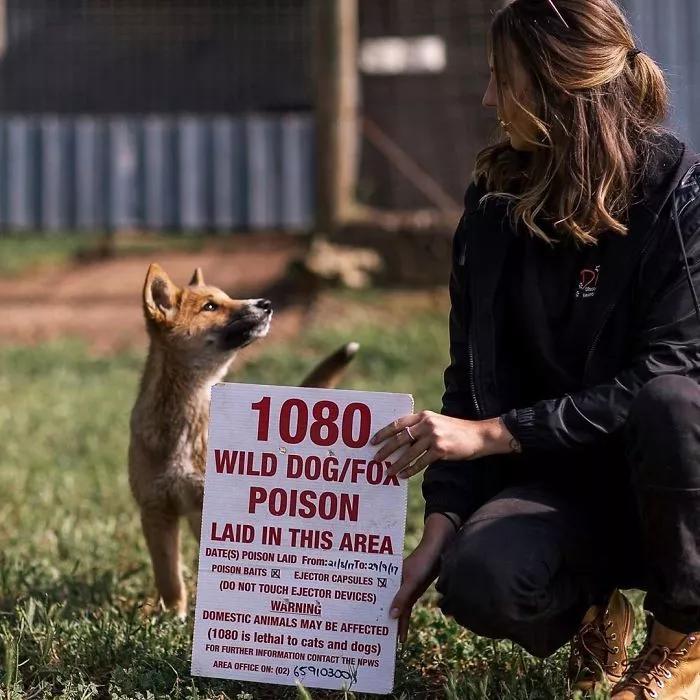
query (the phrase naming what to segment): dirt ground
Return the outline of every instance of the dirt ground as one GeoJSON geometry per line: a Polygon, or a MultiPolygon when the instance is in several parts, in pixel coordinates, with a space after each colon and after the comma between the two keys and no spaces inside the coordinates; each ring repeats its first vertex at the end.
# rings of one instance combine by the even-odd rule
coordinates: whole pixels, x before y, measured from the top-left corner
{"type": "MultiPolygon", "coordinates": [[[[0,341],[4,344],[21,344],[47,341],[66,336],[73,336],[85,339],[96,353],[106,353],[123,349],[145,347],[146,341],[141,302],[142,289],[148,265],[154,261],[160,263],[176,283],[183,285],[189,281],[195,267],[202,267],[207,282],[225,289],[233,298],[247,298],[259,296],[283,276],[290,260],[301,252],[301,242],[292,237],[257,237],[245,239],[223,248],[213,247],[197,252],[165,251],[159,254],[135,255],[91,262],[79,262],[67,267],[39,270],[14,279],[0,281],[0,341]]],[[[282,336],[293,333],[301,315],[301,309],[291,309],[276,320],[275,331],[282,336]]]]}
{"type": "MultiPolygon", "coordinates": [[[[285,275],[290,262],[304,252],[304,241],[293,236],[248,236],[219,247],[215,244],[198,252],[165,251],[155,255],[134,254],[113,259],[75,263],[66,267],[36,270],[14,279],[0,279],[0,343],[7,345],[39,343],[69,336],[84,339],[95,354],[107,354],[126,349],[143,349],[147,341],[141,307],[142,286],[149,263],[159,262],[177,284],[187,284],[195,267],[202,267],[206,282],[223,288],[234,298],[252,298],[269,295],[276,303],[284,292],[285,275]]],[[[367,320],[370,313],[380,322],[423,308],[430,308],[445,301],[445,293],[441,290],[386,292],[379,308],[369,310],[359,303],[356,309],[348,308],[331,295],[322,293],[311,298],[283,299],[275,314],[268,341],[286,340],[295,336],[306,323],[357,317],[367,320]]]]}

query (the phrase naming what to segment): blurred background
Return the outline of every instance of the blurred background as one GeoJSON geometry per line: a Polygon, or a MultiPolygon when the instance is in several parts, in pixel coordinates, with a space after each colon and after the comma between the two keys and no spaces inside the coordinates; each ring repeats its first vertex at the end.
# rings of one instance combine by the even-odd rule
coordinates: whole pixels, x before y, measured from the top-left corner
{"type": "MultiPolygon", "coordinates": [[[[137,228],[152,231],[202,231],[305,230],[315,224],[319,205],[335,218],[351,216],[354,202],[387,209],[458,209],[475,154],[493,131],[493,114],[479,107],[487,75],[484,38],[491,14],[501,0],[199,0],[0,0],[0,226],[7,230],[53,231],[137,228]],[[339,191],[333,203],[333,183],[320,192],[314,177],[325,170],[339,191]]],[[[700,6],[692,0],[623,0],[644,47],[667,71],[674,93],[673,125],[690,141],[700,136],[700,51],[693,40],[700,27],[700,6]]]]}
{"type": "MultiPolygon", "coordinates": [[[[189,677],[191,625],[142,617],[140,605],[152,592],[151,572],[125,475],[129,412],[135,397],[147,342],[141,310],[141,290],[149,262],[158,261],[180,285],[201,265],[206,280],[238,298],[268,296],[276,308],[270,336],[243,351],[233,366],[231,380],[294,386],[319,359],[350,339],[362,344],[342,387],[413,393],[417,409],[440,410],[443,370],[449,361],[447,329],[450,244],[476,154],[496,133],[495,113],[480,106],[488,75],[485,37],[497,0],[0,0],[0,495],[0,688],[5,698],[292,698],[296,692],[189,677]]],[[[507,645],[478,639],[439,614],[431,592],[414,613],[415,624],[399,661],[395,699],[563,698],[563,654],[542,664],[507,645]]],[[[700,4],[695,0],[623,0],[641,46],[663,66],[673,92],[670,125],[695,148],[700,147],[700,4]]],[[[420,534],[423,508],[418,478],[410,486],[406,548],[411,550],[420,534]]],[[[187,540],[189,590],[196,580],[196,547],[187,540]]]]}

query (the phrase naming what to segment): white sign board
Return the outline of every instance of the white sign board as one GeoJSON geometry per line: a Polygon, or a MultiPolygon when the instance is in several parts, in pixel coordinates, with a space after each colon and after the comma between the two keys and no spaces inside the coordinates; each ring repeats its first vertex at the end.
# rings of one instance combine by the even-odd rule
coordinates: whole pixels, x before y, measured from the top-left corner
{"type": "Polygon", "coordinates": [[[386,475],[388,464],[371,461],[378,448],[368,443],[373,434],[396,418],[414,412],[411,395],[229,383],[214,386],[212,393],[192,663],[193,675],[292,685],[298,680],[303,686],[386,694],[393,688],[397,621],[389,618],[389,606],[400,585],[407,501],[407,481],[386,475]]]}

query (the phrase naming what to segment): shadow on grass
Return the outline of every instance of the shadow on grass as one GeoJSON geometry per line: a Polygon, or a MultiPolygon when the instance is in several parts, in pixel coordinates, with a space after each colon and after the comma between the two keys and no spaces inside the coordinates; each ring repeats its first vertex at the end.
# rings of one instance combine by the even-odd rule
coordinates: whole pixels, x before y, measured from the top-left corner
{"type": "Polygon", "coordinates": [[[144,574],[148,569],[145,564],[133,567],[126,571],[107,570],[77,571],[77,564],[71,572],[56,574],[39,565],[22,563],[16,560],[9,560],[0,555],[0,611],[11,614],[21,600],[33,599],[47,606],[61,604],[66,612],[74,610],[80,614],[88,609],[108,606],[123,607],[125,583],[134,577],[144,574]]]}

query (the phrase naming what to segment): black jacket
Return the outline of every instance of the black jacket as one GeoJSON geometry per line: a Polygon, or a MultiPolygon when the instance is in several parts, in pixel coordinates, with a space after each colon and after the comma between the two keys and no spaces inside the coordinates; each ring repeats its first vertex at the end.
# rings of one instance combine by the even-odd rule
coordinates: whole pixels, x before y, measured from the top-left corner
{"type": "MultiPolygon", "coordinates": [[[[513,234],[506,215],[506,204],[492,199],[478,203],[485,190],[472,183],[465,194],[465,210],[454,236],[450,288],[451,308],[449,321],[451,362],[444,374],[443,414],[475,420],[502,416],[510,431],[520,440],[524,453],[533,454],[601,445],[625,424],[631,402],[644,383],[661,374],[682,374],[700,380],[700,311],[694,289],[700,289],[700,157],[669,133],[658,142],[656,156],[631,206],[628,235],[613,234],[602,257],[595,298],[590,300],[591,327],[586,364],[579,391],[519,408],[506,405],[499,384],[494,319],[500,317],[494,306],[500,297],[496,292],[508,244],[513,234]]],[[[423,489],[427,513],[453,511],[465,518],[489,498],[490,461],[496,465],[499,455],[464,462],[438,461],[425,472],[423,489]]]]}

